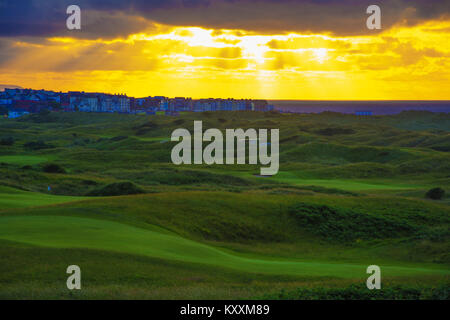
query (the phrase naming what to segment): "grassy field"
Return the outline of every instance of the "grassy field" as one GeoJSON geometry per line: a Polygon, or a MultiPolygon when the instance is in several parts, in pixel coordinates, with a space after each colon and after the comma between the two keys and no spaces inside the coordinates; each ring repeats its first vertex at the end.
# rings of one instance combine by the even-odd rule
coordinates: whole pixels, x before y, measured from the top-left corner
{"type": "MultiPolygon", "coordinates": [[[[76,217],[37,216],[39,217],[4,217],[0,219],[1,224],[0,231],[4,240],[19,242],[38,246],[58,248],[85,248],[141,255],[156,258],[209,265],[228,268],[238,271],[265,274],[322,277],[357,278],[364,279],[366,266],[354,264],[332,263],[265,259],[261,256],[249,256],[233,254],[228,252],[174,235],[152,230],[133,227],[114,222],[76,217]]],[[[385,276],[440,275],[449,275],[449,271],[445,269],[437,269],[413,267],[383,266],[385,276]]]]}
{"type": "Polygon", "coordinates": [[[207,112],[197,114],[184,113],[178,117],[104,114],[66,114],[32,115],[15,120],[0,119],[0,138],[13,138],[14,142],[0,147],[0,298],[67,299],[146,299],[317,298],[347,294],[354,291],[362,298],[448,298],[450,285],[449,196],[433,201],[424,194],[435,186],[450,190],[450,116],[419,112],[393,116],[364,118],[330,113],[315,115],[282,115],[275,113],[240,112],[207,112]],[[182,127],[192,130],[194,120],[203,120],[203,128],[280,128],[280,173],[273,177],[258,177],[259,165],[208,166],[204,165],[176,166],[170,163],[171,131],[182,127]],[[367,293],[363,287],[367,278],[366,267],[373,264],[381,266],[383,294],[367,293]],[[83,289],[78,292],[67,291],[65,268],[72,263],[81,266],[83,289]]]}
{"type": "Polygon", "coordinates": [[[0,205],[1,209],[26,207],[41,206],[80,200],[83,197],[65,196],[56,196],[51,194],[47,194],[32,192],[23,191],[21,190],[8,187],[0,186],[0,205]]]}
{"type": "Polygon", "coordinates": [[[400,181],[393,182],[388,180],[382,181],[375,179],[358,180],[340,179],[306,179],[299,177],[292,172],[279,172],[276,176],[270,179],[277,181],[300,186],[320,186],[330,188],[334,188],[343,190],[354,191],[384,190],[410,190],[427,188],[426,186],[413,183],[403,183],[400,181]]]}
{"type": "Polygon", "coordinates": [[[41,156],[23,155],[8,156],[4,155],[5,156],[0,156],[0,162],[8,164],[25,165],[34,165],[48,161],[48,158],[46,157],[41,156]]]}

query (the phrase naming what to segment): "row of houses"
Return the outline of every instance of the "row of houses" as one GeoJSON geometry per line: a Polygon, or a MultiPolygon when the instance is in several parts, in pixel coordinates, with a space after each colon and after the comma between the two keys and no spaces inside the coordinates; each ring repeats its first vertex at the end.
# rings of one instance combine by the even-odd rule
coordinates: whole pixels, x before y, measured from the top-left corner
{"type": "Polygon", "coordinates": [[[134,99],[122,94],[118,94],[114,95],[98,93],[72,92],[68,92],[68,106],[67,111],[94,112],[107,112],[130,113],[132,109],[132,103],[134,99]]]}
{"type": "Polygon", "coordinates": [[[164,97],[147,97],[149,98],[136,99],[135,110],[140,111],[155,111],[178,112],[195,112],[218,111],[270,111],[274,109],[274,105],[269,105],[266,100],[258,100],[242,99],[238,100],[234,99],[214,99],[214,98],[194,100],[190,98],[178,97],[171,99],[164,97]]]}
{"type": "Polygon", "coordinates": [[[265,100],[235,99],[204,99],[194,100],[190,98],[179,97],[171,98],[161,96],[140,98],[129,97],[124,94],[115,94],[95,93],[72,91],[65,93],[42,90],[22,89],[5,89],[0,95],[0,107],[6,107],[9,111],[9,117],[17,117],[27,113],[35,113],[45,109],[72,112],[103,112],[126,113],[142,113],[153,114],[159,111],[163,111],[170,115],[175,115],[181,112],[229,111],[269,111],[275,108],[265,100]]]}

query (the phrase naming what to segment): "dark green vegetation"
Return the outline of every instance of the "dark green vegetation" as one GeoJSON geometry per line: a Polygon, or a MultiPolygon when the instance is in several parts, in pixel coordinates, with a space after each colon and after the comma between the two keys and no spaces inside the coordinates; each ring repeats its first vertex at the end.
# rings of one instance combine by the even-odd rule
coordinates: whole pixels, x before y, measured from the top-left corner
{"type": "Polygon", "coordinates": [[[94,190],[91,191],[86,194],[89,196],[111,196],[130,195],[144,193],[144,192],[141,188],[137,187],[134,183],[130,182],[115,182],[117,183],[112,183],[98,189],[94,190]]]}
{"type": "Polygon", "coordinates": [[[277,294],[263,296],[264,299],[275,300],[279,299],[286,300],[371,300],[381,299],[392,300],[450,300],[450,286],[446,284],[434,287],[411,287],[397,285],[381,290],[368,291],[366,286],[362,285],[353,285],[343,288],[323,288],[307,289],[301,288],[295,291],[288,292],[282,291],[277,294]]]}
{"type": "Polygon", "coordinates": [[[426,197],[435,200],[441,200],[445,195],[445,190],[441,188],[437,187],[439,188],[434,188],[429,190],[426,194],[426,197]]]}
{"type": "Polygon", "coordinates": [[[448,192],[450,184],[450,115],[411,111],[394,116],[366,118],[329,113],[317,115],[282,115],[277,113],[225,112],[186,114],[178,117],[46,112],[28,116],[16,120],[0,119],[0,282],[0,298],[79,298],[175,298],[372,299],[448,299],[450,266],[449,233],[450,212],[448,192]],[[273,177],[258,177],[260,166],[243,165],[221,166],[174,166],[170,160],[172,130],[183,127],[193,131],[193,120],[203,120],[203,128],[280,128],[280,173],[273,177]],[[367,265],[378,264],[382,271],[382,291],[373,292],[365,287],[367,265]],[[82,268],[82,291],[67,291],[65,269],[73,263],[82,268]]]}

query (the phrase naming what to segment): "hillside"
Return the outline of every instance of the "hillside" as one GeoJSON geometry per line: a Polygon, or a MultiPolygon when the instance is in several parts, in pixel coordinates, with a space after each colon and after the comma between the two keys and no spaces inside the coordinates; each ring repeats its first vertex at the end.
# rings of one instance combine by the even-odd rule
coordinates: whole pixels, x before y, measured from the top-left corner
{"type": "Polygon", "coordinates": [[[0,260],[0,298],[177,298],[194,299],[217,298],[299,297],[298,288],[344,288],[365,283],[367,265],[376,264],[383,269],[383,284],[390,288],[415,288],[421,292],[449,283],[450,161],[450,115],[409,111],[395,116],[360,117],[330,113],[312,115],[244,112],[206,112],[197,114],[183,113],[180,117],[69,113],[34,114],[16,120],[0,119],[0,260]],[[258,177],[260,165],[194,165],[176,166],[171,163],[171,132],[177,128],[193,129],[193,120],[203,120],[203,128],[280,128],[280,172],[272,177],[258,177]],[[83,292],[72,296],[65,289],[65,268],[70,264],[79,264],[83,271],[83,292]],[[424,194],[433,187],[440,187],[447,191],[443,200],[430,200],[424,194]],[[285,290],[294,293],[278,295],[285,290]]]}

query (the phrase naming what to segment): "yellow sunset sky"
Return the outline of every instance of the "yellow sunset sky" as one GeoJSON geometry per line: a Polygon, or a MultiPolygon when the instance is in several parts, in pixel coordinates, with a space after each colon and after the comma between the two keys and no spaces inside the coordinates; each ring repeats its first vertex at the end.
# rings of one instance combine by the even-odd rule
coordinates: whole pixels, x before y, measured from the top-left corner
{"type": "Polygon", "coordinates": [[[137,97],[161,95],[172,97],[181,96],[196,98],[218,97],[280,99],[361,100],[383,99],[390,100],[450,100],[450,21],[443,19],[427,20],[412,26],[399,23],[388,29],[360,35],[338,36],[330,33],[272,32],[261,32],[232,29],[180,26],[172,26],[154,22],[144,30],[137,33],[106,39],[99,38],[87,39],[71,37],[69,32],[64,36],[52,36],[36,39],[32,37],[6,38],[4,46],[15,53],[0,65],[0,83],[15,85],[27,88],[67,91],[81,90],[92,92],[124,93],[137,97]]]}

